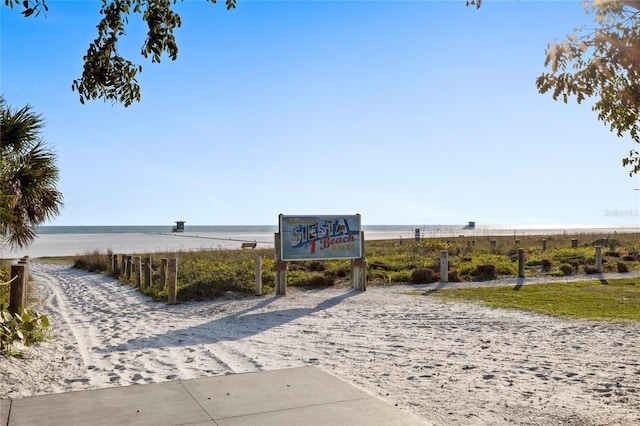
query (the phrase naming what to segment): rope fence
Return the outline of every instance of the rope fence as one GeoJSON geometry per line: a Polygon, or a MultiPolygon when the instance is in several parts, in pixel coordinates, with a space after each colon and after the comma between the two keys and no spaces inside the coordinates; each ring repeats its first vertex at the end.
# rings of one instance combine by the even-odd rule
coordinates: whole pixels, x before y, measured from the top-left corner
{"type": "Polygon", "coordinates": [[[185,238],[204,239],[213,240],[238,242],[247,244],[248,243],[268,245],[274,245],[274,241],[261,241],[242,239],[230,238],[214,237],[194,235],[188,235],[176,233],[159,233],[159,235],[163,235],[168,236],[185,238]]]}
{"type": "Polygon", "coordinates": [[[8,281],[6,282],[0,283],[0,286],[4,286],[9,285],[13,282],[19,277],[17,275],[15,276],[8,281]]]}
{"type": "Polygon", "coordinates": [[[134,286],[139,287],[145,290],[153,287],[153,278],[154,274],[159,275],[157,286],[158,290],[163,291],[167,288],[168,296],[168,303],[173,304],[177,303],[177,270],[178,258],[162,258],[159,269],[154,270],[151,257],[132,256],[128,255],[122,255],[120,265],[118,262],[118,255],[113,253],[110,257],[111,271],[131,281],[133,275],[134,286]]]}

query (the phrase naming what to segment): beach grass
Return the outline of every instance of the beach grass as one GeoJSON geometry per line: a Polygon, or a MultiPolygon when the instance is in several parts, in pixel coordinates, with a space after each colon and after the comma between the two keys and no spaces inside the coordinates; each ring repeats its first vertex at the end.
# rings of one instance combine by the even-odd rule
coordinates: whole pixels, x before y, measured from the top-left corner
{"type": "Polygon", "coordinates": [[[640,278],[626,278],[625,279],[580,281],[569,283],[555,283],[502,287],[492,287],[457,289],[448,289],[431,292],[431,296],[444,301],[478,303],[492,307],[524,310],[552,316],[593,320],[624,321],[640,321],[640,278]]]}
{"type": "MultiPolygon", "coordinates": [[[[526,276],[560,276],[595,273],[595,246],[601,246],[603,254],[603,273],[635,271],[640,270],[640,236],[636,234],[592,235],[579,235],[476,237],[429,238],[418,241],[404,239],[366,241],[367,277],[369,284],[424,283],[440,281],[440,250],[448,250],[449,281],[483,281],[516,276],[518,272],[518,248],[524,247],[526,276]],[[578,244],[572,248],[574,239],[578,244]]],[[[274,290],[274,249],[237,250],[210,250],[169,253],[129,254],[151,258],[153,271],[158,271],[161,258],[178,258],[178,300],[206,299],[215,298],[227,292],[250,293],[254,291],[254,260],[258,255],[262,260],[262,283],[265,294],[274,290]]],[[[338,285],[348,285],[350,274],[350,262],[344,260],[288,262],[287,285],[303,288],[314,288],[338,285]]],[[[74,258],[74,266],[91,271],[111,273],[108,253],[96,251],[74,258]]],[[[125,284],[133,284],[132,278],[125,278],[117,272],[110,274],[125,284]]],[[[159,300],[167,296],[152,289],[149,295],[159,300]]],[[[158,274],[154,273],[153,281],[157,281],[158,274]]]]}

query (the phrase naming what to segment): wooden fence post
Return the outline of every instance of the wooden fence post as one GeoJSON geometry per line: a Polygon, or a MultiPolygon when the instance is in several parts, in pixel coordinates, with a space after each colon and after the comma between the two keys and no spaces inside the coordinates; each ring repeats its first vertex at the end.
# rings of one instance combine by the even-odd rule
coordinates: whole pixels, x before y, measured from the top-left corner
{"type": "Polygon", "coordinates": [[[127,255],[126,258],[126,264],[125,273],[126,277],[128,280],[131,279],[132,271],[132,257],[129,255],[127,255]]]}
{"type": "Polygon", "coordinates": [[[542,239],[542,250],[543,252],[546,251],[547,247],[547,239],[542,239]]]}
{"type": "Polygon", "coordinates": [[[578,246],[578,240],[576,239],[572,239],[571,242],[571,247],[573,248],[577,248],[578,246]]]}
{"type": "Polygon", "coordinates": [[[167,277],[168,258],[162,258],[161,260],[160,273],[160,277],[158,287],[160,291],[163,291],[166,285],[167,277]]]}
{"type": "Polygon", "coordinates": [[[448,251],[446,250],[441,250],[440,253],[440,282],[445,283],[449,282],[448,281],[448,251]]]}
{"type": "Polygon", "coordinates": [[[147,257],[143,258],[143,267],[144,275],[143,288],[148,289],[151,287],[152,283],[152,270],[151,257],[147,257]]]}
{"type": "Polygon", "coordinates": [[[261,256],[256,256],[255,259],[255,295],[257,296],[261,296],[262,294],[262,260],[261,256]]]}
{"type": "Polygon", "coordinates": [[[142,279],[141,274],[142,273],[141,268],[141,257],[139,256],[135,256],[134,259],[134,277],[135,281],[134,283],[135,287],[140,287],[142,279]]]}
{"type": "Polygon", "coordinates": [[[366,291],[367,284],[366,267],[366,256],[365,251],[364,232],[361,230],[362,257],[357,259],[351,259],[352,283],[352,288],[356,290],[362,291],[366,291]]]}
{"type": "Polygon", "coordinates": [[[274,264],[275,280],[275,291],[276,295],[286,295],[287,290],[286,285],[286,281],[287,261],[279,261],[274,264]]]}
{"type": "Polygon", "coordinates": [[[18,264],[24,265],[24,272],[22,276],[22,297],[21,304],[26,311],[28,302],[27,301],[28,284],[30,272],[29,256],[23,256],[18,262],[18,264]]]}
{"type": "Polygon", "coordinates": [[[10,298],[8,310],[12,314],[19,314],[21,315],[25,308],[26,294],[26,282],[28,279],[28,271],[26,262],[20,262],[16,264],[11,265],[11,278],[12,280],[10,288],[10,298]]]}
{"type": "Polygon", "coordinates": [[[173,305],[177,303],[177,272],[178,258],[172,258],[168,260],[168,304],[173,305]]]}
{"type": "Polygon", "coordinates": [[[117,254],[113,254],[111,255],[112,261],[112,269],[113,273],[116,273],[118,270],[118,256],[117,254]]]}
{"type": "Polygon", "coordinates": [[[355,267],[355,259],[350,259],[351,282],[351,287],[352,289],[356,289],[356,283],[357,279],[356,277],[357,271],[355,267]]]}
{"type": "Polygon", "coordinates": [[[602,259],[602,247],[600,246],[595,246],[595,254],[596,270],[598,273],[602,273],[603,260],[602,259]]]}
{"type": "Polygon", "coordinates": [[[518,254],[519,272],[518,274],[519,278],[524,278],[525,276],[525,263],[524,248],[520,248],[518,250],[518,254]]]}
{"type": "Polygon", "coordinates": [[[286,277],[287,263],[286,261],[282,261],[282,257],[280,243],[280,239],[281,237],[279,233],[274,233],[275,247],[275,262],[274,266],[275,278],[275,291],[276,295],[286,295],[286,277]]]}
{"type": "Polygon", "coordinates": [[[356,290],[362,291],[366,291],[366,259],[362,258],[352,259],[351,263],[352,267],[352,288],[356,290]]]}

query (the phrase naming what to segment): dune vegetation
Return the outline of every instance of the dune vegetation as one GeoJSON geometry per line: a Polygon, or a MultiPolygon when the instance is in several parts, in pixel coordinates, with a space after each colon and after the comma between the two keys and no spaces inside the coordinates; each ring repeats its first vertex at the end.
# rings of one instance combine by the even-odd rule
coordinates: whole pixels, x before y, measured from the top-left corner
{"type": "MultiPolygon", "coordinates": [[[[383,240],[366,242],[367,275],[369,285],[440,282],[440,256],[442,249],[448,252],[448,278],[449,282],[464,281],[485,281],[518,275],[518,248],[525,249],[525,276],[563,276],[579,274],[596,274],[595,258],[596,246],[600,246],[603,257],[602,273],[615,272],[622,273],[640,270],[640,235],[634,234],[594,235],[572,235],[432,238],[419,240],[383,240]]],[[[265,292],[273,291],[274,281],[274,253],[272,249],[221,250],[168,253],[139,253],[130,255],[151,257],[154,283],[158,280],[161,258],[178,258],[178,300],[208,299],[217,297],[228,292],[250,293],[254,291],[256,256],[262,258],[262,284],[265,292]]],[[[308,288],[349,285],[350,275],[350,260],[319,261],[289,262],[287,276],[287,285],[295,287],[308,288]]],[[[111,270],[110,254],[96,251],[73,259],[76,267],[92,271],[109,273],[124,283],[133,285],[133,278],[111,270]]],[[[166,298],[166,292],[152,285],[146,292],[160,300],[166,298]]]]}

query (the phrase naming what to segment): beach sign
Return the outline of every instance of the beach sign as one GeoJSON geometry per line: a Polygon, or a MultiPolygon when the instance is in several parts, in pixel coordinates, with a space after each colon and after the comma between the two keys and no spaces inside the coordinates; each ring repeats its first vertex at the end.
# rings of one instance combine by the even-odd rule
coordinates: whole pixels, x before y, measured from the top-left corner
{"type": "Polygon", "coordinates": [[[292,216],[280,214],[279,218],[280,246],[281,260],[286,261],[311,260],[354,259],[362,258],[361,223],[360,215],[326,215],[316,216],[310,215],[292,216]]]}

